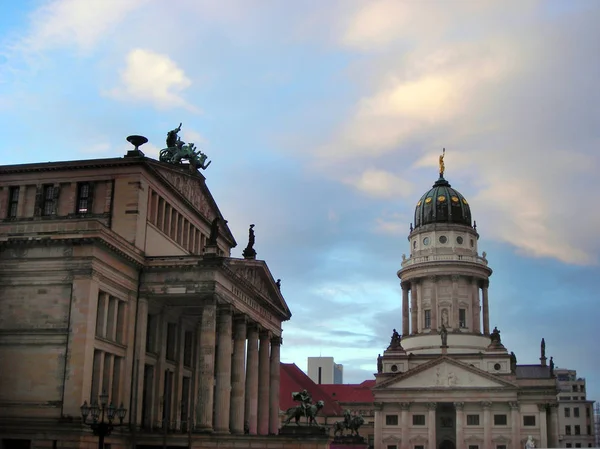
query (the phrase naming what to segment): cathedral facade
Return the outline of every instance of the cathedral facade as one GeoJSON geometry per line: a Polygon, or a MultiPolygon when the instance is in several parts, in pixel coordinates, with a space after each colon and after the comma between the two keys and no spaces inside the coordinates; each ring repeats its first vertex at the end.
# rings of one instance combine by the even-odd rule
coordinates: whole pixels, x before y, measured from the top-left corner
{"type": "Polygon", "coordinates": [[[469,202],[444,178],[443,156],[440,160],[440,177],[428,191],[418,200],[409,236],[409,257],[404,256],[399,274],[402,291],[402,334],[395,331],[390,345],[379,358],[375,386],[373,390],[375,410],[375,449],[522,449],[530,439],[537,447],[556,447],[558,442],[557,390],[552,363],[546,362],[544,342],[539,365],[517,365],[516,355],[503,346],[499,329],[490,329],[488,286],[492,272],[484,253],[479,254],[477,226],[472,220],[469,202]]]}

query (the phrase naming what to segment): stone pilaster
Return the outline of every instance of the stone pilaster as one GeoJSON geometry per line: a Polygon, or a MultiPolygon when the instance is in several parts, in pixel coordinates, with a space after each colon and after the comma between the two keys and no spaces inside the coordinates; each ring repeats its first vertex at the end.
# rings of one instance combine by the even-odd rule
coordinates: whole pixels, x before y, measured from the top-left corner
{"type": "Polygon", "coordinates": [[[247,355],[246,378],[245,414],[245,421],[247,421],[249,426],[249,431],[251,435],[257,434],[258,393],[259,356],[258,349],[258,328],[256,324],[249,324],[247,331],[247,355]]]}
{"type": "Polygon", "coordinates": [[[478,281],[475,277],[472,280],[472,322],[473,320],[472,326],[473,332],[481,332],[481,324],[480,305],[479,288],[478,281]]]}
{"type": "Polygon", "coordinates": [[[559,434],[558,411],[558,403],[549,404],[550,418],[549,422],[548,437],[548,447],[558,447],[559,443],[558,438],[559,434]]]}
{"type": "Polygon", "coordinates": [[[486,336],[490,334],[489,325],[489,312],[488,295],[488,291],[489,281],[484,281],[482,287],[482,291],[483,313],[483,332],[486,336]]]}
{"type": "Polygon", "coordinates": [[[459,294],[458,283],[460,276],[456,275],[451,275],[452,285],[452,314],[450,320],[450,326],[454,329],[460,328],[459,319],[459,305],[458,298],[459,294]]]}
{"type": "Polygon", "coordinates": [[[409,326],[409,292],[410,284],[405,282],[401,282],[402,292],[402,335],[407,337],[410,333],[409,326]]]}
{"type": "Polygon", "coordinates": [[[259,351],[259,365],[258,388],[258,419],[257,430],[259,435],[268,435],[269,429],[269,385],[270,381],[269,364],[269,348],[270,332],[266,331],[261,331],[259,336],[260,340],[259,351]]]}
{"type": "Polygon", "coordinates": [[[547,408],[547,404],[538,404],[539,416],[540,440],[540,448],[548,448],[548,440],[547,419],[546,412],[547,408]]]}
{"type": "Polygon", "coordinates": [[[400,403],[401,411],[401,449],[410,449],[409,440],[409,432],[410,434],[409,425],[409,412],[410,404],[411,403],[407,402],[400,403]]]}
{"type": "Polygon", "coordinates": [[[196,428],[200,431],[212,431],[213,427],[214,382],[214,368],[216,333],[216,304],[212,303],[204,306],[200,323],[198,329],[198,396],[196,406],[196,428]]]}
{"type": "Polygon", "coordinates": [[[428,419],[427,423],[428,429],[428,449],[437,449],[436,438],[436,413],[437,403],[433,402],[427,404],[428,410],[428,419]]]}
{"type": "Polygon", "coordinates": [[[512,449],[521,449],[520,436],[520,417],[519,406],[518,402],[508,402],[511,409],[511,443],[512,449]]]}
{"type": "Polygon", "coordinates": [[[455,402],[454,404],[456,412],[456,449],[466,449],[464,443],[465,438],[464,433],[464,402],[455,402]]]}
{"type": "Polygon", "coordinates": [[[382,410],[382,402],[374,402],[373,407],[374,405],[374,435],[375,433],[374,449],[383,449],[382,433],[384,416],[382,410]]]}
{"type": "Polygon", "coordinates": [[[234,339],[233,356],[231,374],[231,396],[230,419],[230,431],[234,434],[243,434],[244,430],[245,392],[245,359],[247,326],[247,321],[244,315],[235,316],[234,323],[234,339]]]}
{"type": "Polygon", "coordinates": [[[491,412],[492,402],[482,402],[481,404],[483,408],[483,420],[484,442],[483,446],[486,448],[492,448],[492,431],[491,412]]]}
{"type": "Polygon", "coordinates": [[[432,276],[429,278],[432,283],[431,294],[431,331],[434,332],[438,330],[438,318],[437,314],[438,304],[437,295],[438,297],[438,293],[437,276],[432,276]]]}
{"type": "Polygon", "coordinates": [[[216,358],[216,377],[214,431],[220,433],[229,433],[230,393],[231,395],[231,373],[232,351],[232,311],[231,307],[227,305],[219,308],[217,319],[218,356],[216,358]]]}
{"type": "Polygon", "coordinates": [[[280,378],[280,352],[281,338],[275,335],[271,340],[270,369],[269,403],[269,434],[277,435],[279,428],[279,400],[280,378]]]}
{"type": "Polygon", "coordinates": [[[411,334],[415,334],[418,333],[419,323],[418,313],[419,309],[418,302],[418,293],[420,288],[420,284],[414,280],[411,284],[411,312],[410,310],[411,316],[411,334]]]}

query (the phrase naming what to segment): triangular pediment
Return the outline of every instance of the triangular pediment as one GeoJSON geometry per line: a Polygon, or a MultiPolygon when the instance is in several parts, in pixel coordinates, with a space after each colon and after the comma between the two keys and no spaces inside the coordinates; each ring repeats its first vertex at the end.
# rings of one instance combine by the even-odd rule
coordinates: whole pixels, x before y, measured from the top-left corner
{"type": "Polygon", "coordinates": [[[416,389],[429,388],[480,389],[514,388],[518,387],[510,382],[462,362],[453,359],[449,357],[444,356],[423,364],[411,370],[387,380],[375,388],[380,389],[416,389]]]}
{"type": "Polygon", "coordinates": [[[261,260],[247,259],[228,259],[226,262],[233,273],[241,282],[258,294],[273,308],[277,311],[281,318],[286,320],[291,317],[291,313],[281,293],[280,287],[273,277],[266,263],[261,260]]]}
{"type": "MultiPolygon", "coordinates": [[[[215,217],[223,218],[214,199],[206,185],[204,176],[200,173],[192,173],[187,166],[172,166],[166,163],[154,161],[148,161],[153,171],[187,202],[210,224],[215,217]]],[[[229,241],[232,247],[237,246],[233,237],[227,225],[223,223],[220,227],[221,234],[225,239],[229,241]]]]}

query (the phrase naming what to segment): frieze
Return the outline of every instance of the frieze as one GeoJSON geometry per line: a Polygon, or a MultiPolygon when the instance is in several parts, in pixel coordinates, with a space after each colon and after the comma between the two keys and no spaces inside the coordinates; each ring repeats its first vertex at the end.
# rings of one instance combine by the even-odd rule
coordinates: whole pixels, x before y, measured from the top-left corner
{"type": "Polygon", "coordinates": [[[159,170],[160,175],[162,176],[178,191],[206,218],[210,220],[214,219],[215,215],[212,210],[206,197],[203,193],[200,184],[200,182],[187,175],[178,174],[165,170],[159,170]]]}
{"type": "Polygon", "coordinates": [[[271,313],[270,313],[255,300],[245,293],[239,288],[234,285],[231,286],[231,291],[237,299],[239,299],[256,312],[262,317],[275,324],[279,325],[279,323],[271,313]]]}

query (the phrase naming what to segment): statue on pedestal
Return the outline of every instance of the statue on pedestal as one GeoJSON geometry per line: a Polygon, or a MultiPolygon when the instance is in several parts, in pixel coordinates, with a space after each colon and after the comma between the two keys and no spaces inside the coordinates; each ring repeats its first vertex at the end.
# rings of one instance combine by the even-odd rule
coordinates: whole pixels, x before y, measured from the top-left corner
{"type": "Polygon", "coordinates": [[[205,169],[210,165],[211,161],[206,163],[207,156],[199,150],[196,151],[195,143],[190,143],[186,144],[179,138],[178,134],[181,130],[182,123],[178,127],[168,132],[167,135],[166,142],[167,148],[161,150],[159,154],[159,159],[161,162],[165,162],[173,164],[181,164],[181,161],[185,159],[189,161],[191,167],[196,170],[199,168],[205,169]]]}
{"type": "Polygon", "coordinates": [[[359,429],[364,423],[364,419],[361,415],[357,414],[351,414],[350,410],[345,410],[344,415],[344,421],[339,421],[334,423],[334,440],[354,440],[358,439],[362,440],[359,434],[359,429]],[[350,435],[344,436],[343,434],[346,429],[350,430],[350,435]],[[338,437],[338,433],[340,434],[338,437]]]}
{"type": "Polygon", "coordinates": [[[249,239],[247,247],[243,250],[243,257],[247,259],[254,259],[256,256],[256,252],[253,247],[255,242],[255,236],[254,231],[253,229],[255,225],[251,224],[249,228],[249,239]]]}
{"type": "Polygon", "coordinates": [[[219,234],[219,218],[215,217],[212,222],[211,225],[210,233],[209,237],[207,241],[207,245],[213,245],[213,246],[217,245],[217,241],[219,234]]]}
{"type": "Polygon", "coordinates": [[[440,334],[442,342],[442,347],[447,347],[447,339],[448,333],[446,327],[442,324],[440,332],[440,334]]]}
{"type": "Polygon", "coordinates": [[[398,332],[394,328],[393,331],[393,335],[392,335],[390,344],[387,348],[391,350],[399,349],[403,349],[401,345],[401,337],[398,332]]]}
{"type": "Polygon", "coordinates": [[[377,360],[377,373],[382,373],[383,371],[383,365],[382,358],[381,354],[379,354],[377,360]]]}
{"type": "Polygon", "coordinates": [[[516,356],[514,352],[511,352],[510,357],[510,363],[511,373],[516,373],[517,361],[517,360],[516,356]]]}
{"type": "Polygon", "coordinates": [[[312,403],[312,398],[309,392],[305,389],[300,392],[295,392],[291,394],[294,401],[301,402],[298,406],[289,408],[286,412],[287,419],[284,421],[284,425],[289,424],[292,419],[295,419],[295,424],[299,425],[299,421],[302,416],[306,417],[308,425],[316,425],[315,419],[317,414],[324,406],[324,401],[320,400],[315,404],[312,403]]]}
{"type": "Polygon", "coordinates": [[[494,344],[501,345],[501,341],[500,332],[497,327],[494,327],[494,329],[490,335],[490,339],[492,344],[494,344]]]}
{"type": "Polygon", "coordinates": [[[528,436],[528,439],[525,444],[525,449],[534,449],[535,447],[535,443],[533,438],[530,434],[530,436],[528,436]]]}

